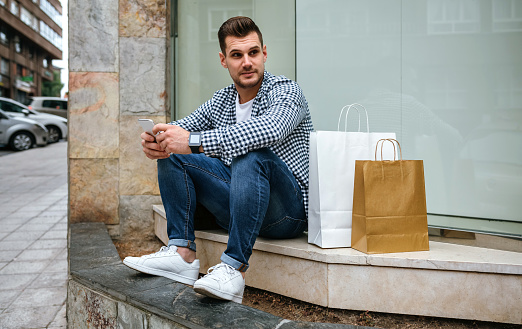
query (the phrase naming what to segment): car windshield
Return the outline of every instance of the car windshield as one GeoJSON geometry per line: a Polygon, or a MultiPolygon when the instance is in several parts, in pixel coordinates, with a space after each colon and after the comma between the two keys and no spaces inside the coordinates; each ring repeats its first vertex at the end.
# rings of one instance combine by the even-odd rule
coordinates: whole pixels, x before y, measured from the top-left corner
{"type": "Polygon", "coordinates": [[[59,100],[44,100],[42,104],[43,107],[47,107],[59,109],[67,109],[67,102],[66,102],[59,100]]]}
{"type": "Polygon", "coordinates": [[[8,112],[16,112],[21,113],[24,108],[13,103],[1,100],[0,101],[0,106],[3,111],[8,112]]]}

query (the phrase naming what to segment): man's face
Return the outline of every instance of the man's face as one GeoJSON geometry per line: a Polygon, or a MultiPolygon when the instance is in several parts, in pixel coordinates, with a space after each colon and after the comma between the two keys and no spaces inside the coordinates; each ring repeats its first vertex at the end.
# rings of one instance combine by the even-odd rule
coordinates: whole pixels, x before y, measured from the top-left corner
{"type": "Polygon", "coordinates": [[[230,75],[234,82],[237,88],[247,89],[252,88],[259,87],[262,81],[264,72],[264,64],[267,58],[266,45],[262,46],[257,34],[253,32],[242,38],[230,36],[225,38],[226,48],[226,54],[220,53],[221,65],[229,70],[230,75]]]}

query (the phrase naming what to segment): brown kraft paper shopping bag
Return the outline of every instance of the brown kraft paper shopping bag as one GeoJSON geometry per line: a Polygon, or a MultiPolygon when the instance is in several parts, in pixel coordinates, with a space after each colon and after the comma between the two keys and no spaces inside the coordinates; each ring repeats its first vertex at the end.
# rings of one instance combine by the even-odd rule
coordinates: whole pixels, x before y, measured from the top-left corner
{"type": "Polygon", "coordinates": [[[384,139],[377,142],[375,161],[357,160],[355,166],[352,226],[352,248],[370,254],[429,250],[424,172],[422,160],[402,160],[402,154],[399,143],[393,139],[384,139]],[[383,161],[381,152],[381,161],[377,161],[377,149],[381,141],[381,151],[385,141],[392,142],[394,149],[397,142],[400,159],[391,161],[383,161]]]}

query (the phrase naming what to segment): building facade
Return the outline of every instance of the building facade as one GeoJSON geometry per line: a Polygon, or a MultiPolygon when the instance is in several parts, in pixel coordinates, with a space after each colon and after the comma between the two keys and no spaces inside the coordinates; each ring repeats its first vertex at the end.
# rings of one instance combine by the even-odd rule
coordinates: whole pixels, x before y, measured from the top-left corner
{"type": "Polygon", "coordinates": [[[52,66],[52,61],[62,59],[62,7],[59,0],[0,0],[0,96],[14,99],[23,103],[30,96],[41,96],[43,82],[52,81],[54,77],[54,71],[60,70],[52,66]]]}
{"type": "MultiPolygon", "coordinates": [[[[71,222],[92,221],[105,222],[114,236],[138,231],[152,233],[152,203],[160,203],[155,164],[141,153],[138,118],[149,118],[159,123],[183,117],[212,96],[213,92],[230,84],[230,76],[219,64],[217,31],[222,22],[231,16],[244,15],[252,17],[261,28],[268,51],[267,70],[277,75],[283,74],[299,83],[306,95],[316,130],[336,130],[339,112],[345,104],[362,103],[368,111],[370,131],[395,132],[403,147],[404,159],[424,159],[429,226],[522,238],[522,152],[522,0],[331,0],[318,2],[314,0],[174,0],[163,2],[144,0],[95,0],[91,1],[69,0],[70,40],[70,112],[69,116],[70,218],[71,222]]],[[[350,120],[349,130],[357,129],[356,116],[350,120]]]]}

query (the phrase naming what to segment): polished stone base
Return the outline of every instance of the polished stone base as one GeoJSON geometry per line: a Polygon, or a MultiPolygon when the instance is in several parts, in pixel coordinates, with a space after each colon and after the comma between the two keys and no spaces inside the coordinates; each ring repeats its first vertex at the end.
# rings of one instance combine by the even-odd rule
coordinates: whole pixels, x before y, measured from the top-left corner
{"type": "MultiPolygon", "coordinates": [[[[323,249],[307,243],[306,236],[289,240],[273,240],[258,238],[250,262],[250,268],[246,277],[247,285],[323,306],[344,309],[477,320],[521,324],[522,319],[522,253],[497,250],[430,241],[430,251],[368,255],[350,248],[323,249]]],[[[225,250],[228,237],[225,231],[196,231],[197,256],[200,260],[202,272],[220,262],[221,253],[225,250]]],[[[155,228],[156,234],[165,244],[168,240],[164,210],[162,206],[154,206],[155,228]]]]}

